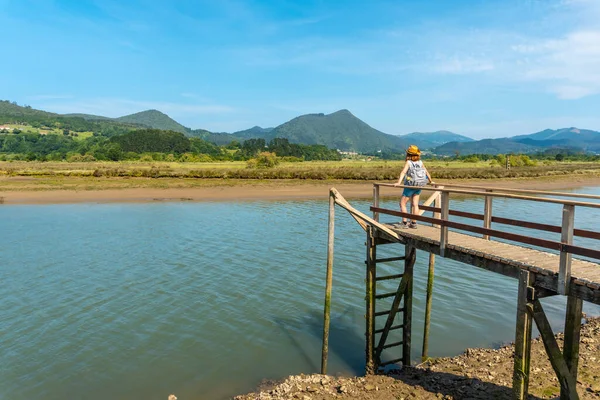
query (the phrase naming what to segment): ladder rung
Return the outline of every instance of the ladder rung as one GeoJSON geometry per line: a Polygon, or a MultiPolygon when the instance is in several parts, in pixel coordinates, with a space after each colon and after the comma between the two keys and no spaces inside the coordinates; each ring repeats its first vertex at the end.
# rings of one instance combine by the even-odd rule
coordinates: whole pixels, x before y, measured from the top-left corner
{"type": "Polygon", "coordinates": [[[374,313],[374,315],[375,317],[389,314],[392,311],[390,310],[386,310],[388,311],[383,311],[374,313]]]}
{"type": "Polygon", "coordinates": [[[389,344],[383,346],[382,349],[386,349],[388,348],[402,345],[402,343],[404,342],[401,341],[397,342],[389,344]]]}
{"type": "Polygon", "coordinates": [[[376,258],[375,263],[382,263],[396,261],[405,260],[406,257],[404,256],[398,256],[400,257],[396,257],[377,259],[376,258]]]}
{"type": "Polygon", "coordinates": [[[384,366],[396,363],[404,360],[401,358],[397,359],[384,362],[379,364],[379,366],[384,366]]]}
{"type": "Polygon", "coordinates": [[[394,279],[402,278],[403,276],[403,274],[398,274],[394,275],[391,275],[379,277],[376,277],[375,281],[380,281],[394,279]]]}
{"type": "MultiPolygon", "coordinates": [[[[398,325],[394,326],[393,326],[388,330],[395,330],[403,328],[403,325],[398,325]]],[[[381,333],[386,329],[383,328],[375,330],[374,334],[381,333]]]]}
{"type": "Polygon", "coordinates": [[[393,292],[389,293],[378,295],[375,296],[376,299],[381,299],[390,297],[394,297],[395,296],[397,292],[393,292]]]}

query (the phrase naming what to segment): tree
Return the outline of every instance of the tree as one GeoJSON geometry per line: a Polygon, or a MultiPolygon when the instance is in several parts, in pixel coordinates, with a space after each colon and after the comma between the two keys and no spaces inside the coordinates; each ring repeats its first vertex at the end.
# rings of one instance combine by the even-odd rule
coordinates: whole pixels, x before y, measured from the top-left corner
{"type": "Polygon", "coordinates": [[[558,153],[557,155],[556,153],[555,160],[560,162],[564,160],[564,155],[562,153],[558,153]]]}

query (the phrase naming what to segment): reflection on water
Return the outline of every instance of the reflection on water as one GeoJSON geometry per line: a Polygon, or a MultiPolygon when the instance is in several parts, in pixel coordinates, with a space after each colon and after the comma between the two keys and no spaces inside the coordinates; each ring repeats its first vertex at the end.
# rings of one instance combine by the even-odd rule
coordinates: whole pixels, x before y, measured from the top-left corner
{"type": "MultiPolygon", "coordinates": [[[[50,400],[67,398],[106,399],[164,399],[173,391],[181,398],[222,398],[252,389],[262,378],[275,379],[294,373],[319,371],[328,207],[325,201],[295,202],[115,204],[93,205],[0,206],[0,269],[0,334],[3,350],[0,354],[0,398],[22,399],[41,398],[50,400]]],[[[467,347],[499,345],[513,340],[517,281],[454,261],[437,258],[430,344],[430,356],[457,355],[467,347]]],[[[364,366],[364,234],[347,214],[337,213],[333,302],[329,368],[331,373],[361,374],[364,366]]],[[[557,224],[561,216],[559,206],[494,200],[494,214],[557,224]]],[[[418,359],[421,343],[427,262],[427,254],[418,251],[414,287],[413,358],[418,359]]],[[[564,298],[543,300],[555,329],[562,327],[564,298]]],[[[597,210],[577,211],[576,227],[593,230],[600,217],[597,210]]],[[[479,203],[471,198],[452,203],[454,208],[478,212],[479,203]]],[[[402,254],[402,246],[381,246],[380,258],[402,254]]],[[[585,304],[585,312],[600,315],[599,307],[585,304]]],[[[364,212],[369,209],[366,200],[352,203],[364,212]]],[[[384,282],[380,291],[394,291],[393,282],[384,282]]],[[[399,267],[388,264],[381,273],[397,271],[399,267]]],[[[396,203],[389,201],[382,206],[392,208],[396,203]]],[[[392,350],[385,357],[396,358],[392,350]]]]}

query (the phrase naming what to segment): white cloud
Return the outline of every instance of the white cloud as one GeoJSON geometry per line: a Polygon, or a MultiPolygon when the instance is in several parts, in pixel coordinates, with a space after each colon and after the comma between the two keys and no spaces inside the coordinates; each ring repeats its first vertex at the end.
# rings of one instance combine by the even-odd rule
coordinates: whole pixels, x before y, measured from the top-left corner
{"type": "Polygon", "coordinates": [[[513,46],[514,51],[525,57],[526,62],[522,64],[523,79],[540,82],[547,85],[547,89],[562,99],[576,99],[595,94],[600,93],[600,30],[581,30],[571,32],[560,39],[550,39],[513,46]]]}

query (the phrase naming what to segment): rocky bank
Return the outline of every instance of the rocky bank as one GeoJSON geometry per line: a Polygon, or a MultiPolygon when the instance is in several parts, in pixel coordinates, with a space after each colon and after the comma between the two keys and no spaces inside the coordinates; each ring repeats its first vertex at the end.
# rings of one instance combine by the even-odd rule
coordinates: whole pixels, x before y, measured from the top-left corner
{"type": "MultiPolygon", "coordinates": [[[[334,377],[322,375],[307,375],[291,376],[281,383],[261,385],[259,392],[237,396],[234,400],[281,400],[285,399],[312,400],[351,399],[373,400],[444,399],[510,399],[512,394],[513,346],[507,346],[499,349],[467,349],[464,354],[451,358],[439,358],[414,367],[391,371],[384,375],[361,377],[334,377]]],[[[588,319],[582,327],[581,338],[578,383],[578,390],[581,399],[600,399],[600,318],[588,319]]],[[[530,399],[542,399],[555,398],[559,393],[558,381],[547,357],[541,339],[533,339],[530,378],[530,399]]],[[[558,343],[562,346],[563,334],[556,334],[558,343]]]]}

